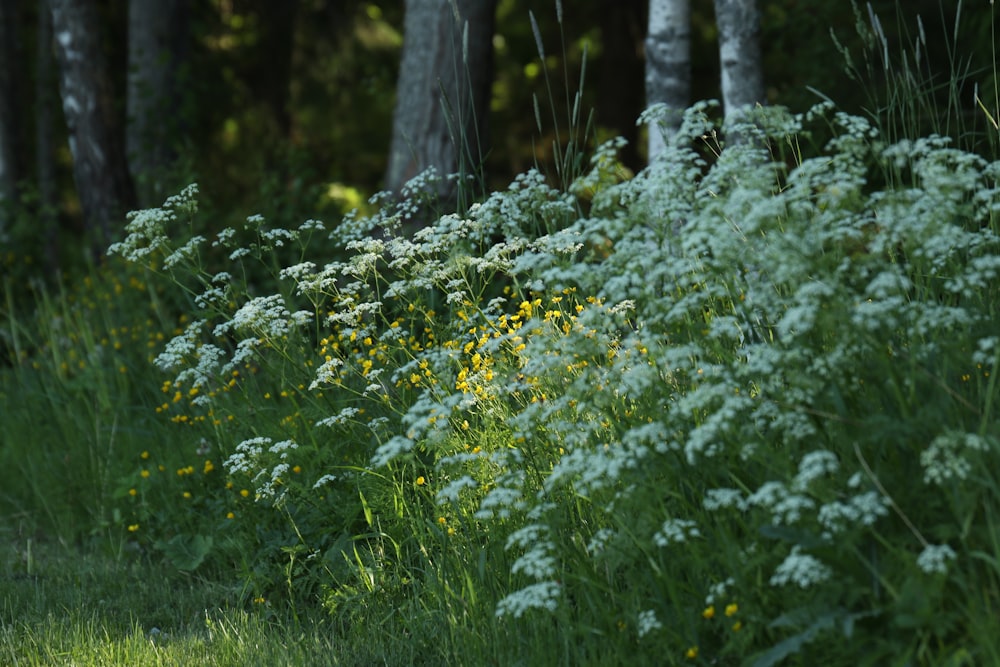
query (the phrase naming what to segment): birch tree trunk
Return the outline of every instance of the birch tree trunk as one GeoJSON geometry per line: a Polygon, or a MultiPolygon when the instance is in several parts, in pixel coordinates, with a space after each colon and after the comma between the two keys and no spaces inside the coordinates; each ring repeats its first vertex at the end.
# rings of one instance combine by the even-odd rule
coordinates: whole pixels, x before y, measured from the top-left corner
{"type": "Polygon", "coordinates": [[[109,76],[100,48],[99,27],[92,0],[49,0],[59,73],[59,84],[65,120],[67,124],[76,186],[81,205],[85,227],[91,236],[95,255],[101,255],[112,237],[112,224],[123,223],[125,210],[134,205],[132,190],[127,171],[123,141],[115,132],[119,124],[115,116],[109,76]]]}
{"type": "Polygon", "coordinates": [[[719,32],[722,94],[726,122],[731,123],[756,105],[766,103],[761,57],[760,36],[760,16],[756,0],[715,0],[716,19],[719,32]]]}
{"type": "Polygon", "coordinates": [[[486,153],[486,124],[492,80],[492,45],[496,0],[406,0],[403,50],[399,75],[391,145],[385,180],[385,188],[396,193],[409,180],[429,167],[434,167],[442,179],[434,192],[444,205],[456,204],[462,188],[456,189],[454,181],[442,178],[456,172],[464,176],[478,173],[486,153]]]}
{"type": "Polygon", "coordinates": [[[665,146],[664,135],[671,136],[680,127],[683,111],[690,105],[691,85],[691,16],[689,0],[650,0],[649,7],[647,39],[645,43],[646,61],[646,91],[647,105],[661,103],[670,108],[660,126],[649,126],[648,156],[651,161],[665,146]]]}
{"type": "Polygon", "coordinates": [[[172,143],[178,131],[176,112],[179,94],[176,78],[181,55],[178,47],[180,36],[187,35],[182,13],[185,0],[130,0],[128,20],[128,56],[126,150],[130,175],[136,187],[139,203],[144,208],[163,201],[167,184],[163,181],[163,173],[172,163],[175,157],[172,143]]]}

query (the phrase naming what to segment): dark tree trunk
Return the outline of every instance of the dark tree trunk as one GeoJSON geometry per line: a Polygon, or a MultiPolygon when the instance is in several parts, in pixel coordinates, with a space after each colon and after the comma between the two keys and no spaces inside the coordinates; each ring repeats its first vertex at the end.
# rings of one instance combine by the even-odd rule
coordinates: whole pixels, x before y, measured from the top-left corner
{"type": "Polygon", "coordinates": [[[54,71],[51,20],[48,4],[49,0],[38,0],[37,42],[35,82],[36,132],[35,137],[36,171],[38,194],[38,217],[43,236],[46,264],[51,274],[59,270],[59,259],[56,180],[54,142],[53,135],[57,84],[54,71]]]}
{"type": "Polygon", "coordinates": [[[613,130],[628,141],[628,145],[621,151],[620,160],[630,168],[637,171],[640,167],[636,143],[637,135],[636,118],[644,107],[644,80],[642,54],[636,45],[641,45],[646,29],[648,0],[602,0],[602,14],[606,19],[601,29],[602,50],[597,107],[597,117],[600,124],[613,130]]]}
{"type": "Polygon", "coordinates": [[[59,70],[59,79],[63,110],[69,133],[69,142],[74,164],[74,175],[85,226],[91,236],[95,254],[101,255],[112,238],[113,230],[123,223],[125,211],[135,205],[127,169],[120,123],[116,118],[109,76],[100,47],[99,25],[92,0],[50,0],[53,33],[59,70]]]}
{"type": "Polygon", "coordinates": [[[250,83],[270,108],[282,137],[289,136],[291,128],[290,100],[296,17],[299,4],[298,0],[283,0],[279,3],[272,0],[262,0],[260,8],[260,16],[264,24],[259,48],[264,58],[254,72],[256,79],[250,83]]]}
{"type": "Polygon", "coordinates": [[[176,158],[175,142],[180,132],[178,110],[181,106],[178,70],[185,50],[183,41],[188,33],[186,23],[186,0],[130,0],[128,27],[128,77],[126,143],[129,171],[135,184],[140,206],[147,207],[161,202],[172,184],[166,183],[164,177],[176,158]]]}
{"type": "Polygon", "coordinates": [[[464,205],[463,193],[468,191],[466,182],[456,189],[455,182],[444,177],[457,173],[464,177],[479,176],[486,153],[486,125],[492,81],[492,46],[496,0],[459,0],[454,4],[445,0],[407,0],[404,24],[404,42],[397,91],[392,140],[386,177],[386,189],[396,192],[410,179],[432,166],[442,179],[435,191],[443,206],[464,205]]]}
{"type": "Polygon", "coordinates": [[[19,176],[17,162],[17,133],[15,115],[16,83],[14,76],[18,72],[13,24],[15,19],[16,2],[12,0],[0,0],[0,240],[9,226],[8,214],[16,196],[16,186],[19,176]]]}

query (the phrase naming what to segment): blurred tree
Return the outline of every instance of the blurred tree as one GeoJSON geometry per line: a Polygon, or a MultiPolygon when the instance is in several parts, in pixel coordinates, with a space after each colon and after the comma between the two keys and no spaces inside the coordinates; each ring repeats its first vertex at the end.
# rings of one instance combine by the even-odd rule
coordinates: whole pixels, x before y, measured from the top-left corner
{"type": "Polygon", "coordinates": [[[748,107],[766,102],[760,43],[760,16],[757,6],[757,0],[715,0],[716,21],[718,26],[721,70],[721,83],[724,111],[727,121],[734,118],[748,107]]]}
{"type": "Polygon", "coordinates": [[[14,75],[20,69],[15,67],[16,59],[15,35],[13,31],[15,8],[15,0],[0,0],[0,240],[9,224],[7,218],[16,193],[15,188],[18,178],[16,142],[18,134],[15,119],[16,110],[14,104],[16,98],[14,75]]]}
{"type": "Polygon", "coordinates": [[[76,189],[80,200],[85,228],[91,236],[92,249],[95,255],[100,255],[112,239],[112,223],[123,223],[125,211],[134,206],[134,197],[127,169],[123,143],[118,132],[110,75],[100,48],[100,27],[92,0],[50,0],[53,33],[59,70],[59,82],[64,114],[68,129],[76,189]]]}
{"type": "MultiPolygon", "coordinates": [[[[129,47],[154,43],[137,32],[163,26],[155,17],[129,30],[129,13],[166,11],[169,6],[184,6],[191,19],[168,36],[165,50],[143,49],[145,54],[172,55],[179,37],[191,49],[174,67],[173,90],[150,132],[168,136],[179,157],[170,176],[184,182],[199,180],[213,214],[201,217],[205,225],[224,226],[253,213],[289,220],[315,215],[331,221],[387,184],[396,90],[400,92],[400,114],[433,119],[437,125],[415,125],[395,135],[397,185],[430,164],[431,145],[450,160],[441,171],[474,171],[486,154],[490,189],[506,187],[513,175],[535,165],[551,175],[558,148],[572,139],[572,115],[580,82],[579,119],[594,121],[588,139],[635,133],[634,120],[644,105],[644,51],[652,66],[658,52],[645,41],[650,0],[603,0],[573,3],[531,0],[411,0],[408,5],[436,7],[445,21],[423,31],[424,56],[403,63],[404,3],[379,0],[162,0],[90,0],[85,4],[98,18],[90,38],[98,55],[85,64],[100,63],[120,96],[106,96],[95,116],[108,126],[110,138],[132,152],[126,121],[136,107],[135,87],[156,88],[152,76],[140,79],[130,64],[129,47]],[[474,108],[471,81],[489,81],[491,67],[475,64],[478,54],[495,67],[492,90],[482,83],[474,108]],[[407,67],[423,80],[414,86],[427,105],[417,105],[403,81],[415,82],[414,75],[397,76],[407,67]],[[469,64],[460,57],[464,19],[469,19],[469,64]],[[534,12],[546,53],[540,58],[528,11],[534,12]],[[476,31],[494,10],[497,30],[476,31]],[[476,138],[457,153],[450,137],[476,138]],[[485,149],[485,115],[497,142],[485,149]],[[456,121],[471,121],[470,107],[475,109],[475,133],[456,121]],[[455,4],[466,15],[459,24],[452,19],[455,4]],[[541,123],[535,122],[534,99],[541,109],[541,123]]],[[[0,78],[14,76],[16,92],[2,94],[13,113],[13,163],[17,165],[16,211],[32,211],[18,217],[11,234],[17,252],[37,258],[45,242],[35,211],[57,213],[65,249],[78,244],[83,215],[94,229],[94,186],[80,184],[85,154],[79,123],[88,107],[71,102],[74,149],[68,150],[52,56],[48,0],[1,0],[0,42],[21,44],[15,58],[1,51],[0,78]]],[[[883,68],[883,50],[861,37],[852,3],[823,0],[758,0],[767,101],[802,110],[818,99],[817,89],[847,111],[886,116],[900,81],[883,68]],[[830,34],[852,53],[854,68],[849,76],[830,34]]],[[[996,107],[996,69],[992,55],[993,10],[988,3],[962,3],[959,22],[955,3],[938,0],[869,0],[875,15],[880,15],[892,61],[897,64],[919,36],[916,18],[919,13],[926,38],[916,78],[928,101],[962,114],[965,132],[978,141],[998,137],[974,101],[975,85],[990,108],[996,107]]],[[[712,3],[689,1],[689,99],[722,98],[719,58],[725,23],[716,21],[712,3]]],[[[921,112],[920,132],[932,131],[938,119],[921,112]]],[[[115,169],[91,167],[94,177],[113,181],[115,169]]],[[[861,23],[870,24],[867,3],[858,2],[861,23]]],[[[157,60],[158,76],[172,66],[157,60]]],[[[144,204],[159,197],[143,192],[144,204]]],[[[106,219],[120,225],[120,213],[106,219]]],[[[645,154],[645,141],[633,145],[645,154]]]]}
{"type": "Polygon", "coordinates": [[[148,207],[163,201],[168,185],[162,177],[176,158],[175,143],[177,139],[179,118],[175,111],[179,107],[180,85],[178,74],[185,55],[190,34],[187,24],[187,0],[130,0],[128,10],[128,50],[126,147],[129,171],[135,185],[139,206],[148,207]]]}
{"type": "Polygon", "coordinates": [[[668,107],[667,115],[662,119],[661,126],[649,128],[648,155],[650,160],[665,148],[664,134],[669,135],[677,131],[680,126],[682,113],[691,103],[691,11],[689,0],[650,0],[647,37],[645,43],[646,65],[646,99],[648,105],[662,103],[668,107]]]}
{"type": "MultiPolygon", "coordinates": [[[[681,112],[691,104],[691,9],[689,0],[650,0],[648,29],[646,40],[646,91],[648,104],[663,103],[669,109],[657,128],[650,128],[648,153],[651,158],[664,149],[664,139],[680,128],[681,112]]],[[[760,17],[755,0],[715,0],[715,9],[721,69],[721,88],[725,117],[730,120],[747,107],[766,102],[760,45],[760,17]]]]}
{"type": "MultiPolygon", "coordinates": [[[[289,134],[291,123],[290,94],[293,76],[292,65],[296,19],[299,9],[299,0],[285,0],[281,2],[270,0],[258,0],[258,8],[261,18],[261,32],[257,52],[260,56],[251,84],[257,95],[267,103],[275,119],[280,135],[286,139],[289,134]]],[[[341,3],[330,2],[335,6],[341,3]]]]}
{"type": "MultiPolygon", "coordinates": [[[[434,167],[441,178],[457,172],[461,177],[480,176],[486,153],[486,125],[492,79],[493,38],[496,0],[407,0],[404,24],[404,42],[399,74],[391,145],[384,186],[391,191],[397,191],[410,179],[430,167],[434,167]]],[[[464,182],[458,189],[453,182],[442,178],[435,194],[444,202],[451,203],[466,190],[464,182]]]]}
{"type": "Polygon", "coordinates": [[[35,173],[38,196],[37,215],[41,232],[40,242],[44,248],[45,263],[51,275],[59,269],[59,243],[57,209],[57,178],[55,164],[55,123],[57,82],[53,60],[53,50],[51,16],[47,0],[38,0],[36,35],[35,87],[35,173]]]}
{"type": "Polygon", "coordinates": [[[599,4],[603,19],[600,23],[601,52],[597,85],[598,93],[595,102],[595,110],[598,124],[609,129],[616,135],[624,137],[628,142],[619,156],[623,163],[635,171],[641,166],[638,153],[636,119],[645,102],[643,82],[643,41],[646,33],[648,0],[602,0],[599,4]]]}

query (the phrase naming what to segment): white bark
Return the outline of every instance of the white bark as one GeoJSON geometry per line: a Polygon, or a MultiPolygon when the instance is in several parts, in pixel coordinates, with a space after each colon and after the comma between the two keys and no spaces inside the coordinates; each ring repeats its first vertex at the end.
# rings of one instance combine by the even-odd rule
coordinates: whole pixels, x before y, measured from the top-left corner
{"type": "Polygon", "coordinates": [[[760,16],[756,0],[715,0],[716,19],[719,32],[722,94],[726,123],[736,120],[749,109],[766,102],[761,58],[760,37],[760,16]]]}
{"type": "Polygon", "coordinates": [[[93,0],[49,0],[52,19],[52,29],[59,68],[59,84],[64,114],[69,133],[69,142],[74,164],[74,177],[86,227],[92,234],[94,255],[102,254],[111,238],[113,225],[124,224],[124,212],[133,205],[133,196],[126,165],[122,138],[118,135],[110,80],[100,48],[99,25],[93,0]]]}
{"type": "Polygon", "coordinates": [[[690,7],[689,0],[650,0],[647,38],[645,43],[646,63],[646,87],[647,105],[663,103],[670,109],[661,126],[650,126],[649,131],[648,154],[651,161],[665,146],[664,134],[671,135],[679,128],[683,111],[690,104],[691,72],[691,48],[690,7]]]}

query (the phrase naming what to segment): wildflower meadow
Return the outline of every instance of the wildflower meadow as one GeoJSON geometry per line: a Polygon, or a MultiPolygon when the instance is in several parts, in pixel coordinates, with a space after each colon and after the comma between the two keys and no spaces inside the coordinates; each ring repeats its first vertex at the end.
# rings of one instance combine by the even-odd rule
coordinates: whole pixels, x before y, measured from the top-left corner
{"type": "MultiPolygon", "coordinates": [[[[255,656],[297,664],[570,665],[1000,665],[996,620],[1000,601],[1000,429],[994,409],[1000,387],[1000,166],[942,134],[907,138],[825,101],[800,114],[774,106],[725,123],[715,102],[694,104],[651,165],[632,175],[618,160],[622,139],[567,152],[558,179],[533,168],[454,213],[425,195],[443,174],[423,172],[397,198],[381,193],[340,221],[252,217],[220,229],[193,183],[152,209],[130,212],[123,237],[85,278],[58,291],[6,283],[0,434],[27,446],[0,452],[4,499],[17,528],[12,566],[25,581],[44,582],[34,526],[42,523],[61,547],[83,546],[178,574],[193,635],[182,635],[168,606],[142,601],[121,642],[92,647],[95,665],[135,659],[133,641],[197,662],[210,642],[230,642],[222,664],[245,664],[255,656]],[[265,638],[277,628],[292,628],[284,642],[280,659],[265,638]],[[36,316],[22,316],[21,299],[34,301],[36,316]]],[[[666,109],[653,106],[639,121],[655,128],[666,109]]],[[[28,641],[14,625],[9,644],[28,641]]]]}
{"type": "MultiPolygon", "coordinates": [[[[236,568],[246,604],[274,609],[321,605],[341,633],[361,624],[394,632],[432,664],[642,664],[992,664],[1000,661],[993,621],[998,600],[996,376],[998,372],[998,166],[935,137],[887,143],[871,123],[822,104],[801,115],[768,108],[739,128],[717,126],[711,103],[691,108],[663,156],[631,178],[616,165],[616,141],[603,145],[564,190],[533,170],[459,214],[445,214],[409,237],[398,231],[427,204],[418,197],[373,201],[369,211],[331,227],[313,219],[289,226],[257,216],[207,237],[197,232],[199,189],[193,184],[155,209],[130,213],[126,239],[110,247],[111,263],[126,259],[139,284],[157,282],[161,301],[186,306],[167,341],[151,337],[143,374],[154,400],[120,428],[155,420],[164,437],[113,465],[112,500],[100,513],[125,549],[161,555],[179,569],[236,568]],[[735,130],[751,139],[723,147],[711,139],[735,130]],[[800,149],[823,136],[812,158],[800,149]]],[[[70,346],[25,354],[77,361],[70,346]]],[[[112,339],[86,347],[114,356],[112,339]]],[[[87,360],[61,371],[86,376],[87,360]]],[[[432,172],[410,184],[418,194],[432,172]]]]}

